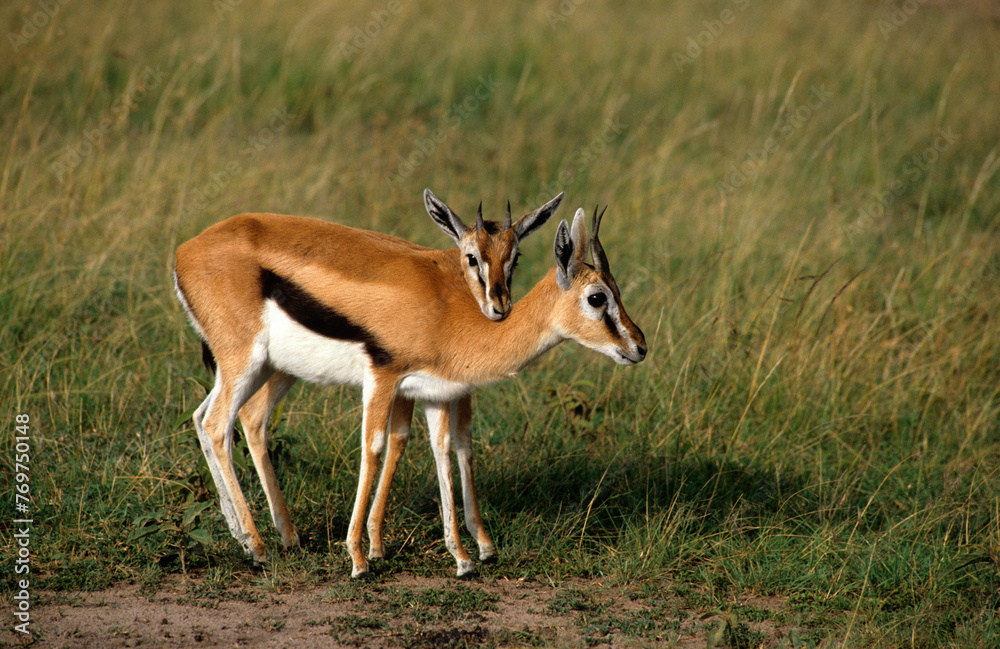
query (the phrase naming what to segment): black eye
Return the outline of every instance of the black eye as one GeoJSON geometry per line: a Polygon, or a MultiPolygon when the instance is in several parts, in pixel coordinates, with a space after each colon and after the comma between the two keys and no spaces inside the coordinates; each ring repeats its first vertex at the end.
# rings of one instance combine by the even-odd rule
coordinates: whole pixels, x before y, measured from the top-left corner
{"type": "Polygon", "coordinates": [[[594,308],[601,308],[606,304],[607,300],[605,293],[596,293],[588,296],[587,300],[589,305],[594,308]]]}
{"type": "Polygon", "coordinates": [[[468,254],[467,256],[466,254],[467,262],[471,268],[477,267],[478,263],[477,260],[474,255],[468,254]]]}

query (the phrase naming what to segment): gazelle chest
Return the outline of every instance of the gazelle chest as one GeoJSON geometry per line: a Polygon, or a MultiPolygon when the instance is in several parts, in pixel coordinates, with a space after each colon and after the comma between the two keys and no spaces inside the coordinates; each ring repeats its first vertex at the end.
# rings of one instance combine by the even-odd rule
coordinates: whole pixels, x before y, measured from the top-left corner
{"type": "Polygon", "coordinates": [[[404,377],[398,386],[398,394],[411,399],[433,401],[449,401],[464,395],[470,391],[470,384],[452,381],[424,372],[415,372],[404,377]]]}

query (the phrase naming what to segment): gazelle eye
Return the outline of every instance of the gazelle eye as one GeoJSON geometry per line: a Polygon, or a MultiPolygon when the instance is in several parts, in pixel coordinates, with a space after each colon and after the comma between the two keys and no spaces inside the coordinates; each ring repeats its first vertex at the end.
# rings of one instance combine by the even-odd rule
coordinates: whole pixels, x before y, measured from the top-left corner
{"type": "Polygon", "coordinates": [[[589,305],[594,308],[601,308],[606,304],[607,300],[605,293],[596,293],[588,296],[587,300],[589,305]]]}
{"type": "Polygon", "coordinates": [[[469,254],[467,255],[466,256],[468,265],[473,268],[478,266],[478,264],[477,260],[474,255],[470,254],[469,254]]]}

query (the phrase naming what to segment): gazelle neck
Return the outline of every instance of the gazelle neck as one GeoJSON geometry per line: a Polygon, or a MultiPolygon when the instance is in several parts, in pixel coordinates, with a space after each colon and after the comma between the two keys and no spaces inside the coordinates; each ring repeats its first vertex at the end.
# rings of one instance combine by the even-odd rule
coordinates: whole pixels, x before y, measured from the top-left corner
{"type": "Polygon", "coordinates": [[[556,305],[560,291],[555,279],[555,269],[552,270],[515,304],[505,320],[494,323],[479,317],[467,323],[465,330],[459,333],[464,343],[456,352],[452,361],[454,379],[474,385],[488,383],[511,377],[532,361],[566,338],[556,325],[555,316],[557,312],[556,305]]]}

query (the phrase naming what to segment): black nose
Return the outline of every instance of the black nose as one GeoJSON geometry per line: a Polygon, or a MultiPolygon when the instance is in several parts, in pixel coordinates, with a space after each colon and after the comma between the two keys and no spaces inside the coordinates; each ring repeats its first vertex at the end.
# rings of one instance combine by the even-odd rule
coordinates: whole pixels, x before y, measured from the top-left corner
{"type": "Polygon", "coordinates": [[[645,357],[647,353],[647,349],[645,346],[641,346],[637,348],[637,353],[639,357],[639,360],[642,361],[645,357]]]}

